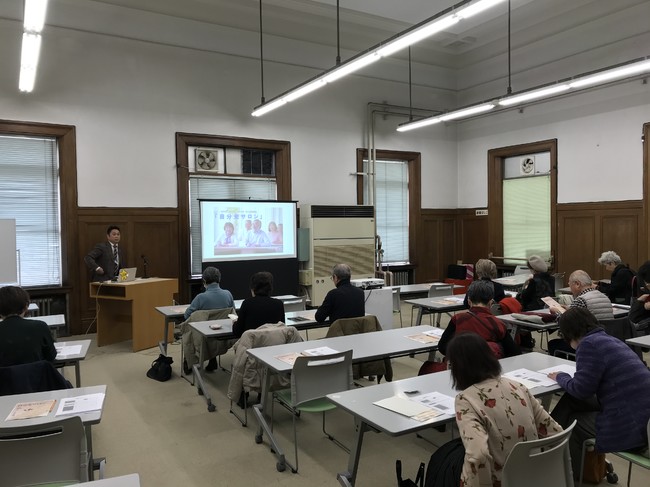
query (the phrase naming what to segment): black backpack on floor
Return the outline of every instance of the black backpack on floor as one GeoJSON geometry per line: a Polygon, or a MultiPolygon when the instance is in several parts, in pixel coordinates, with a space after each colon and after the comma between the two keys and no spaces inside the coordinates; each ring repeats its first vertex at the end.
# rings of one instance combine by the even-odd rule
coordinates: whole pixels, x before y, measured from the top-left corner
{"type": "Polygon", "coordinates": [[[458,487],[462,470],[465,453],[465,449],[460,438],[457,438],[450,441],[440,447],[432,454],[427,467],[424,487],[458,487]]]}

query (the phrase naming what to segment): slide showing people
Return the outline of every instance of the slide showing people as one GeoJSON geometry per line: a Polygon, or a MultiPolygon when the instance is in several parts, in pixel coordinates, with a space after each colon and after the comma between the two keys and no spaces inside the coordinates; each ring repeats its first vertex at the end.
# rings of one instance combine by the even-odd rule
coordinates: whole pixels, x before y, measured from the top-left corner
{"type": "Polygon", "coordinates": [[[273,221],[270,221],[268,227],[268,234],[270,241],[271,245],[282,245],[282,234],[277,224],[273,221]]]}
{"type": "Polygon", "coordinates": [[[249,232],[246,240],[246,247],[263,247],[270,246],[271,242],[268,236],[261,228],[261,222],[258,218],[253,221],[253,230],[249,232]]]}
{"type": "Polygon", "coordinates": [[[224,233],[220,236],[215,245],[215,247],[239,247],[239,240],[235,234],[235,228],[233,222],[226,222],[223,227],[224,233]]]}

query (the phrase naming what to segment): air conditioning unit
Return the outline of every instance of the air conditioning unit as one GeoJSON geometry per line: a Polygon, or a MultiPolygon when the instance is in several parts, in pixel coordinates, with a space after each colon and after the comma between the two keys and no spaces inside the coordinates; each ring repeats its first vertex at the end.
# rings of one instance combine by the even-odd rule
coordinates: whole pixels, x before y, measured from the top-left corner
{"type": "Polygon", "coordinates": [[[373,206],[344,206],[300,205],[300,227],[309,229],[309,258],[306,262],[304,270],[300,271],[300,281],[308,287],[312,306],[320,306],[326,294],[335,287],[330,279],[332,267],[339,263],[345,263],[351,266],[353,279],[371,279],[375,277],[375,218],[373,206]]]}

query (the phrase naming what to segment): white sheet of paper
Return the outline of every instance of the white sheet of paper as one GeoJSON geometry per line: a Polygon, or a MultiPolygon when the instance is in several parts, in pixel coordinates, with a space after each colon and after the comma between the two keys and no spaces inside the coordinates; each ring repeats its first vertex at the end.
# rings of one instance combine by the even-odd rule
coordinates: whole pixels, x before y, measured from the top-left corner
{"type": "Polygon", "coordinates": [[[71,355],[79,355],[82,349],[82,345],[63,346],[55,344],[55,347],[57,351],[56,359],[62,359],[67,357],[71,355]]]}
{"type": "Polygon", "coordinates": [[[543,374],[546,375],[552,372],[563,372],[569,374],[572,378],[576,371],[576,367],[572,365],[565,364],[561,364],[555,366],[546,368],[538,371],[543,374]]]}
{"type": "Polygon", "coordinates": [[[435,328],[435,329],[423,332],[423,334],[436,337],[440,337],[443,335],[444,331],[444,329],[440,328],[435,328]]]}
{"type": "Polygon", "coordinates": [[[399,396],[393,396],[376,402],[373,404],[411,418],[422,415],[428,415],[433,410],[415,401],[399,396]]]}
{"type": "Polygon", "coordinates": [[[445,395],[438,392],[432,392],[410,398],[415,401],[427,407],[435,410],[444,415],[453,416],[455,415],[455,408],[454,406],[455,398],[450,396],[445,395]]]}
{"type": "Polygon", "coordinates": [[[503,376],[521,383],[529,389],[533,389],[537,387],[543,387],[554,386],[556,382],[547,377],[545,374],[522,368],[503,374],[503,376]]]}
{"type": "Polygon", "coordinates": [[[98,410],[102,409],[103,402],[105,397],[105,393],[98,393],[94,394],[91,394],[61,399],[59,405],[56,415],[57,416],[76,414],[98,410]]]}
{"type": "Polygon", "coordinates": [[[326,347],[320,347],[312,349],[305,350],[303,351],[303,355],[313,356],[317,356],[334,354],[339,353],[338,351],[325,346],[326,347]]]}

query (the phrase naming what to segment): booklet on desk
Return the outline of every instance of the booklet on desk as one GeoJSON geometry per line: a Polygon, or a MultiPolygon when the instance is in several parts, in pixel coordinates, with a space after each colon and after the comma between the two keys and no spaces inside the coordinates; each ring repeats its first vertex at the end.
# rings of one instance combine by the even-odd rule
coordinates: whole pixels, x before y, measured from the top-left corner
{"type": "Polygon", "coordinates": [[[389,410],[418,421],[424,422],[439,416],[441,413],[418,402],[399,396],[393,396],[373,403],[376,405],[389,410]]]}
{"type": "Polygon", "coordinates": [[[57,400],[53,399],[52,400],[18,403],[12,410],[6,419],[7,421],[12,420],[28,419],[47,416],[54,408],[57,400]]]}

